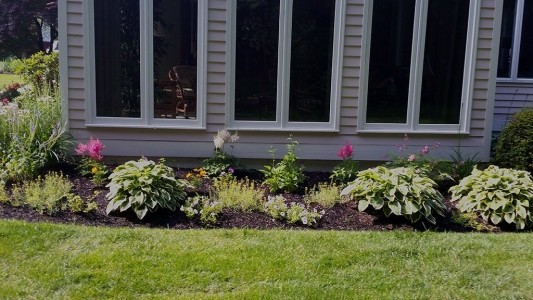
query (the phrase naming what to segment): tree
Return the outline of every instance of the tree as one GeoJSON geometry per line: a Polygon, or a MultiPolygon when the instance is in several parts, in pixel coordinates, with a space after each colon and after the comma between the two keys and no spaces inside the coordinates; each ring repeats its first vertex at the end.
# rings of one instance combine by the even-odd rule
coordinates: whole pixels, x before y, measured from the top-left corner
{"type": "Polygon", "coordinates": [[[37,52],[41,51],[49,53],[53,50],[53,41],[57,40],[58,36],[58,23],[57,0],[0,0],[0,57],[12,55],[20,57],[25,57],[37,52]],[[50,32],[50,44],[45,46],[43,34],[45,30],[50,32]]]}

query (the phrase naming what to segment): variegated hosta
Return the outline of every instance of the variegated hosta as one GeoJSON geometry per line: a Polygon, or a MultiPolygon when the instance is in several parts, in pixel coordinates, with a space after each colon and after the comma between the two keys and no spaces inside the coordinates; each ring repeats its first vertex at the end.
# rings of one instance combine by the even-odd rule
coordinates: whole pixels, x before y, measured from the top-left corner
{"type": "Polygon", "coordinates": [[[157,164],[151,160],[141,159],[138,161],[129,161],[117,167],[109,177],[111,181],[107,186],[111,191],[105,196],[109,201],[106,212],[109,213],[115,210],[125,211],[131,209],[135,212],[139,219],[143,219],[148,211],[156,211],[159,207],[166,208],[174,211],[178,206],[179,202],[185,199],[186,195],[185,188],[189,185],[183,180],[175,179],[172,169],[161,162],[157,164]]]}
{"type": "Polygon", "coordinates": [[[423,217],[430,222],[436,224],[434,213],[443,215],[445,208],[443,201],[443,196],[435,189],[436,184],[433,180],[421,175],[413,167],[404,167],[391,169],[381,166],[360,172],[359,173],[356,180],[341,192],[341,196],[348,195],[358,202],[358,209],[362,211],[366,210],[369,205],[378,210],[382,210],[384,214],[388,217],[392,214],[405,217],[413,223],[418,221],[423,217]]]}
{"type": "Polygon", "coordinates": [[[456,202],[457,207],[463,212],[474,212],[480,214],[485,221],[489,220],[494,224],[498,224],[503,221],[509,224],[515,224],[517,229],[523,229],[533,224],[533,181],[530,176],[529,172],[503,168],[491,165],[486,170],[482,171],[474,169],[471,175],[461,180],[459,184],[449,189],[452,194],[452,201],[456,202]]]}

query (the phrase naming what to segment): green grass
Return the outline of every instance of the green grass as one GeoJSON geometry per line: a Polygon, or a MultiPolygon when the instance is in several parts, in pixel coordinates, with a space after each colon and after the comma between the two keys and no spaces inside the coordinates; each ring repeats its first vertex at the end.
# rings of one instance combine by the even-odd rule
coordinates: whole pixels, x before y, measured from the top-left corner
{"type": "Polygon", "coordinates": [[[533,237],[532,233],[514,234],[481,234],[394,232],[277,231],[233,230],[177,230],[91,228],[66,225],[35,224],[2,220],[0,227],[0,299],[7,299],[202,299],[448,299],[531,299],[533,294],[533,237]]]}
{"type": "Polygon", "coordinates": [[[7,74],[0,74],[0,90],[3,90],[5,85],[16,82],[18,83],[22,83],[22,81],[21,77],[17,75],[7,74]]]}

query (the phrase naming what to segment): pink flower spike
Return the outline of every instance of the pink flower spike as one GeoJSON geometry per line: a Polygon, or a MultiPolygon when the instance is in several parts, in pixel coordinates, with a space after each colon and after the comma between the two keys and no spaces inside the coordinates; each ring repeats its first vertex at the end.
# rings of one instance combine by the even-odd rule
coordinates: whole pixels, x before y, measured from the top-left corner
{"type": "Polygon", "coordinates": [[[2,100],[2,104],[5,105],[9,104],[9,99],[7,98],[3,98],[2,100]]]}
{"type": "Polygon", "coordinates": [[[85,153],[88,149],[86,144],[78,143],[76,150],[75,150],[78,155],[84,155],[85,153]]]}
{"type": "Polygon", "coordinates": [[[431,148],[427,145],[425,145],[420,151],[422,155],[425,155],[429,153],[430,149],[431,148]]]}
{"type": "Polygon", "coordinates": [[[352,146],[349,144],[345,144],[345,146],[341,147],[338,152],[337,155],[339,157],[346,160],[347,159],[351,158],[353,154],[353,146],[352,146]]]}
{"type": "Polygon", "coordinates": [[[89,156],[94,159],[97,160],[101,160],[103,157],[100,153],[105,146],[97,139],[95,140],[91,138],[88,144],[87,143],[88,152],[89,156]]]}
{"type": "Polygon", "coordinates": [[[417,157],[413,154],[412,154],[408,157],[408,161],[411,162],[415,160],[416,158],[417,157]]]}

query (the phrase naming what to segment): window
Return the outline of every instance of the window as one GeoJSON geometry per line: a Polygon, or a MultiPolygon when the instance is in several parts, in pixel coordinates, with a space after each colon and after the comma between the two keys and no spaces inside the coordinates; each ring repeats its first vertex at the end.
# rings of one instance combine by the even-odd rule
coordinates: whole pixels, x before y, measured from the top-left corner
{"type": "Polygon", "coordinates": [[[504,0],[499,54],[498,67],[498,77],[502,79],[519,80],[524,79],[529,80],[533,79],[533,56],[530,54],[533,53],[533,36],[530,31],[533,30],[533,2],[522,0],[504,0]]]}
{"type": "Polygon", "coordinates": [[[93,29],[89,35],[93,42],[88,56],[93,58],[91,88],[87,89],[89,93],[94,92],[88,99],[94,99],[88,106],[90,125],[112,125],[145,126],[197,128],[203,127],[203,116],[205,96],[200,92],[205,91],[204,53],[205,21],[205,0],[152,0],[94,0],[89,3],[92,14],[93,29]]]}
{"type": "Polygon", "coordinates": [[[343,22],[344,0],[239,0],[231,2],[232,22],[231,39],[233,43],[230,61],[232,62],[231,83],[229,94],[229,111],[231,127],[256,129],[319,130],[336,130],[338,125],[339,88],[338,83],[341,61],[341,26],[343,22]]]}
{"type": "Polygon", "coordinates": [[[366,13],[367,19],[365,26],[366,36],[361,79],[360,112],[358,124],[359,131],[416,132],[467,132],[470,100],[472,88],[474,55],[474,32],[479,9],[479,0],[443,0],[369,0],[366,13]]]}

